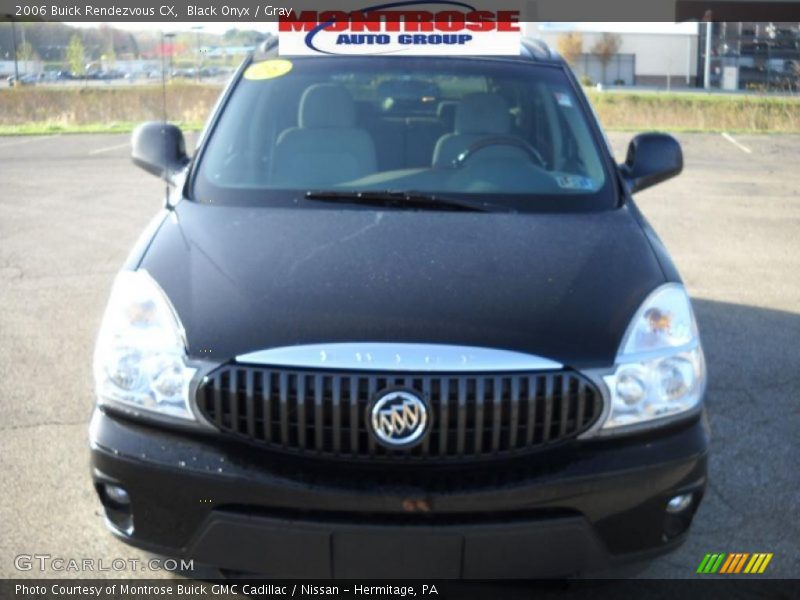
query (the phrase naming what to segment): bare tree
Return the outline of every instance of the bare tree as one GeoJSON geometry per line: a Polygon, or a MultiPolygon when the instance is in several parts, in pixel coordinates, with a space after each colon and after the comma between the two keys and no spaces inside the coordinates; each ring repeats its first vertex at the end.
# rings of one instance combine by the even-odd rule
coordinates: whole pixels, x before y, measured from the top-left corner
{"type": "Polygon", "coordinates": [[[583,35],[579,32],[570,32],[559,35],[557,42],[557,49],[560,54],[573,68],[583,52],[583,35]]]}
{"type": "Polygon", "coordinates": [[[622,44],[622,38],[617,34],[604,32],[592,48],[591,52],[598,57],[602,65],[602,79],[604,84],[606,80],[606,72],[607,66],[613,56],[617,54],[622,44]]]}

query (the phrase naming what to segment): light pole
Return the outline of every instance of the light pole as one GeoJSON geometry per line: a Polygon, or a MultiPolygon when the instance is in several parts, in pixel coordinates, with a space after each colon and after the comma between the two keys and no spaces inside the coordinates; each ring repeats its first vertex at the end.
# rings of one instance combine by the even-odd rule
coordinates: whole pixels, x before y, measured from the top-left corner
{"type": "Polygon", "coordinates": [[[201,76],[201,60],[200,37],[200,32],[205,28],[201,25],[197,25],[190,28],[195,31],[196,70],[196,78],[199,83],[201,76]]]}
{"type": "Polygon", "coordinates": [[[14,17],[10,14],[4,15],[10,20],[12,28],[13,52],[14,59],[15,85],[18,85],[19,81],[19,74],[17,52],[16,30],[14,17]]]}
{"type": "Polygon", "coordinates": [[[704,89],[711,89],[711,56],[712,46],[713,24],[710,20],[706,22],[705,48],[704,77],[704,89]]]}
{"type": "MultiPolygon", "coordinates": [[[[176,34],[172,32],[162,34],[165,39],[169,40],[170,47],[169,48],[169,59],[168,63],[169,69],[169,77],[170,81],[172,80],[173,64],[173,60],[174,44],[172,40],[174,39],[176,34]]],[[[166,51],[166,45],[162,43],[162,53],[166,51]]]]}

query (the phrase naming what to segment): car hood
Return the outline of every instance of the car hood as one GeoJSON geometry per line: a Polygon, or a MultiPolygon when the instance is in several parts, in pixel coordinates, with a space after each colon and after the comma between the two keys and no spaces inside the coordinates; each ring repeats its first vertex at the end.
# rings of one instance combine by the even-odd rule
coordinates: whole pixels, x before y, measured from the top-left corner
{"type": "Polygon", "coordinates": [[[640,302],[665,278],[643,231],[628,207],[595,213],[523,214],[430,212],[394,210],[254,208],[206,205],[184,201],[164,220],[141,263],[166,291],[186,330],[188,352],[193,356],[225,361],[243,353],[293,345],[344,342],[393,342],[447,344],[505,349],[538,355],[578,368],[611,365],[625,329],[640,302]]]}

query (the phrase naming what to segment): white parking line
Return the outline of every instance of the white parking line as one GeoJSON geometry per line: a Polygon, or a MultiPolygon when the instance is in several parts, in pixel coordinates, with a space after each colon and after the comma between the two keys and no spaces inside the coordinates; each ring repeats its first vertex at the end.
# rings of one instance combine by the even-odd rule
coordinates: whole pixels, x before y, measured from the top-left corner
{"type": "Polygon", "coordinates": [[[0,148],[13,146],[18,145],[49,139],[55,138],[60,136],[60,134],[53,134],[55,135],[35,136],[26,136],[20,139],[16,139],[13,141],[4,143],[0,143],[0,148]]]}
{"type": "Polygon", "coordinates": [[[720,135],[744,152],[748,154],[752,154],[752,150],[745,146],[739,142],[726,132],[724,132],[720,135]]]}
{"type": "Polygon", "coordinates": [[[119,149],[129,147],[131,142],[127,142],[125,143],[116,145],[97,149],[91,150],[87,153],[90,155],[94,155],[119,149]]]}

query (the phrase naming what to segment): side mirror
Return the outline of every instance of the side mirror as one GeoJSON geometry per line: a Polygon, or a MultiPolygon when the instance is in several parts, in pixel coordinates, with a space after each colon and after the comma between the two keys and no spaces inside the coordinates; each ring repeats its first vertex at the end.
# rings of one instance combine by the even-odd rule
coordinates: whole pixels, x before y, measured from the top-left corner
{"type": "Polygon", "coordinates": [[[183,169],[190,162],[186,152],[185,142],[181,129],[172,124],[161,122],[147,122],[137,126],[132,135],[132,162],[151,174],[169,179],[171,175],[183,169]]]}
{"type": "Polygon", "coordinates": [[[683,159],[682,152],[679,142],[671,135],[660,133],[645,133],[635,136],[630,142],[625,163],[619,167],[632,194],[662,182],[679,174],[683,167],[683,159]]]}

